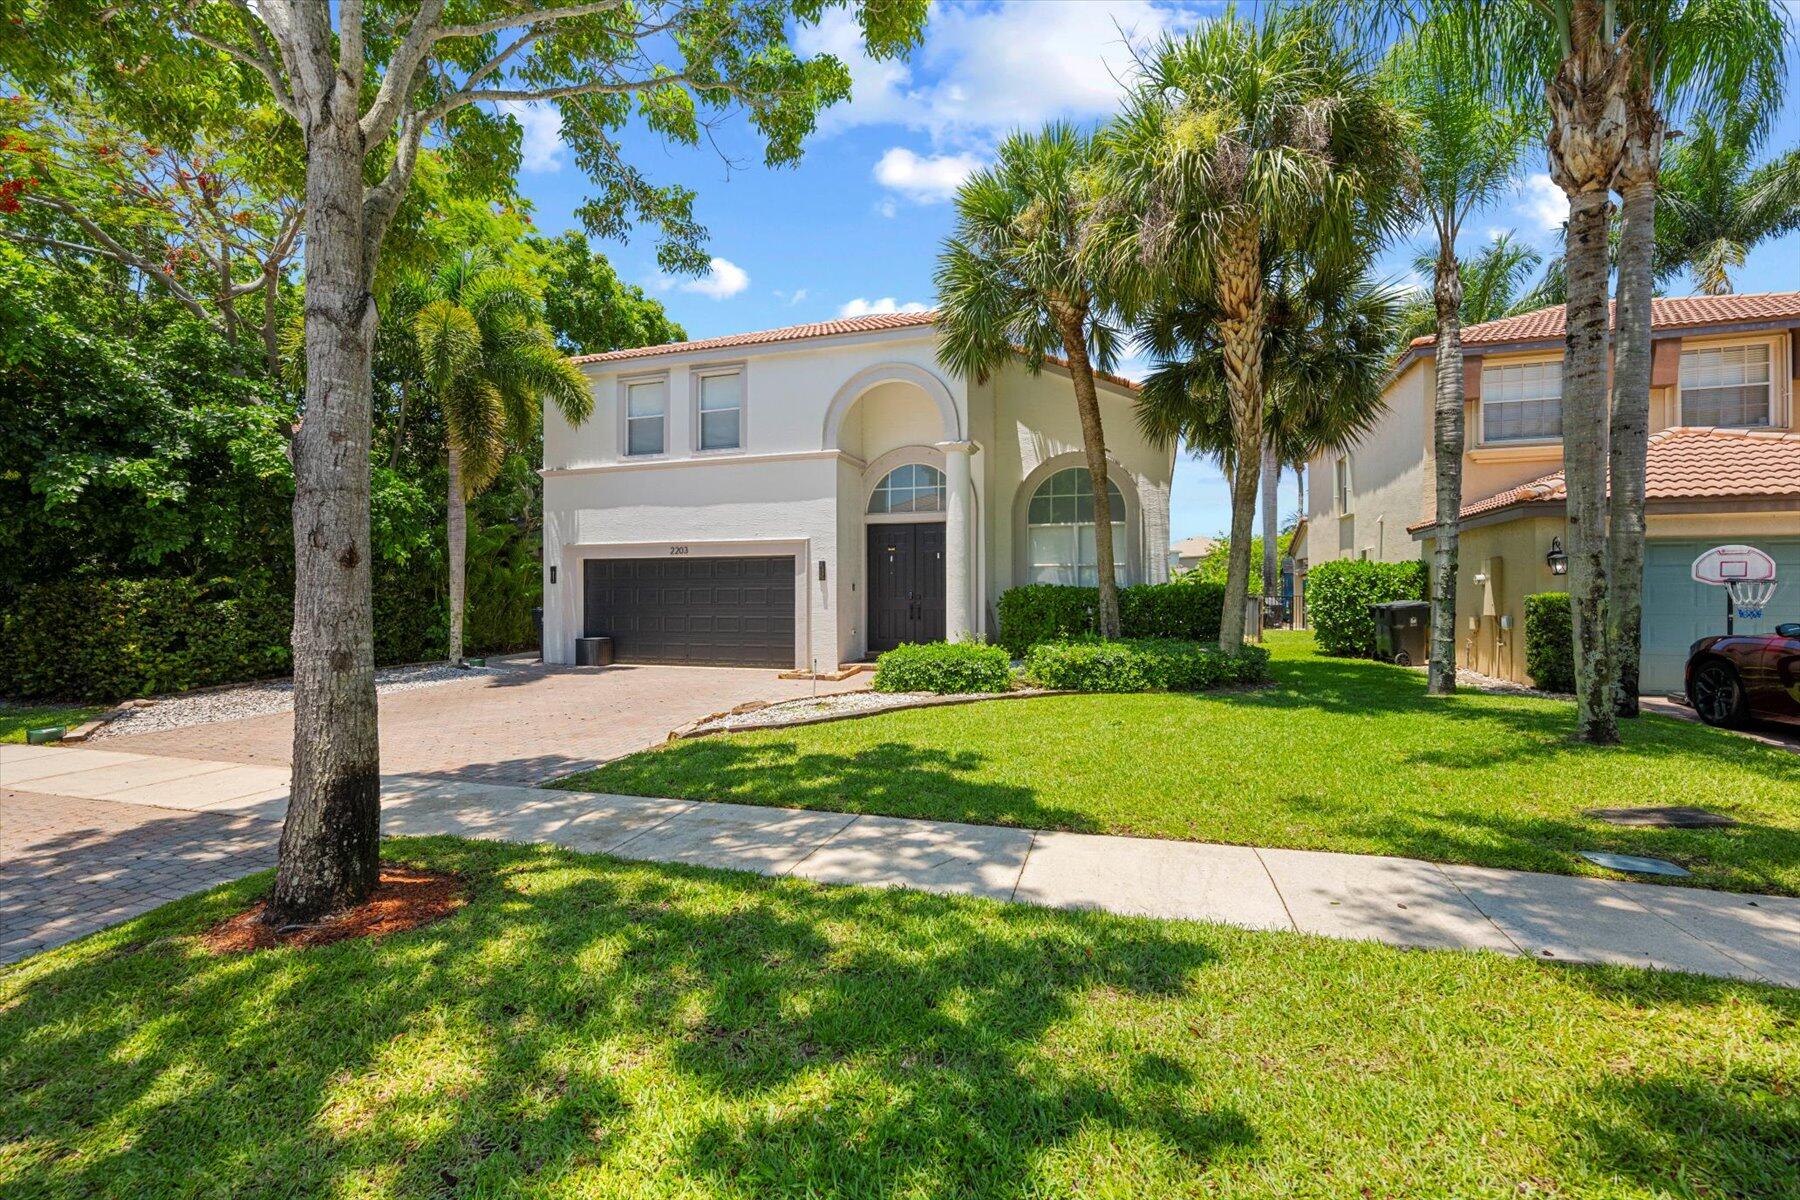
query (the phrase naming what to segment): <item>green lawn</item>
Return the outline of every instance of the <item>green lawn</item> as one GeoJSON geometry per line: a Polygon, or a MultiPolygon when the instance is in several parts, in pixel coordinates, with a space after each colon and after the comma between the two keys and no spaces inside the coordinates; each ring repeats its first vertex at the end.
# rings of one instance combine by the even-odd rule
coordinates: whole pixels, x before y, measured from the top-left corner
{"type": "Polygon", "coordinates": [[[1626,724],[1624,747],[1597,749],[1571,743],[1572,703],[1548,699],[1466,693],[1450,699],[1427,698],[1422,674],[1382,664],[1317,656],[1307,634],[1272,636],[1277,686],[1268,690],[1210,695],[1067,696],[915,710],[835,723],[685,741],[620,760],[556,785],[584,790],[718,800],[1094,832],[1381,854],[1563,873],[1606,874],[1574,856],[1578,849],[1602,849],[1674,859],[1693,871],[1692,884],[1743,891],[1800,894],[1800,756],[1690,723],[1650,716],[1626,724]],[[1695,803],[1729,814],[1742,824],[1723,830],[1626,829],[1583,817],[1586,808],[1695,803]]]}
{"type": "Polygon", "coordinates": [[[390,856],[467,875],[472,903],[440,925],[383,940],[215,959],[187,936],[244,905],[269,882],[266,874],[161,910],[0,972],[0,1196],[35,1197],[294,1196],[890,1197],[1167,1196],[1771,1196],[1800,1194],[1800,992],[1701,978],[1354,943],[640,864],[544,848],[429,839],[389,842],[390,856]]]}
{"type": "Polygon", "coordinates": [[[105,711],[105,706],[36,706],[5,701],[0,701],[0,743],[21,743],[25,741],[27,730],[60,725],[72,727],[105,711]]]}

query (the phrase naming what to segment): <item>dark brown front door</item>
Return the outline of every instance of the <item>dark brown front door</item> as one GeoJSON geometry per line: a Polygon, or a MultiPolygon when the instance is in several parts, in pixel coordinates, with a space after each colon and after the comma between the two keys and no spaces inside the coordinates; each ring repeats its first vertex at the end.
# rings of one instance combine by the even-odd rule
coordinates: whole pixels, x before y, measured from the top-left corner
{"type": "Polygon", "coordinates": [[[872,524],[867,527],[868,547],[867,592],[870,654],[892,649],[901,644],[944,640],[945,632],[945,523],[938,522],[911,524],[872,524]]]}

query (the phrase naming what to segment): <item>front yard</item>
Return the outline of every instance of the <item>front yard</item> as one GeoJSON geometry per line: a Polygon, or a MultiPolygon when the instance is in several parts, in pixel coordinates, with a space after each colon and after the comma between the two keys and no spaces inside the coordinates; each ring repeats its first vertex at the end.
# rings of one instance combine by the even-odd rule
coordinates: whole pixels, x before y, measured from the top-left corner
{"type": "Polygon", "coordinates": [[[694,740],[631,756],[558,783],[569,788],[1093,832],[1377,854],[1571,874],[1606,874],[1574,853],[1598,849],[1673,859],[1693,871],[1692,885],[1800,896],[1800,756],[1674,719],[1649,716],[1625,724],[1623,748],[1595,749],[1572,744],[1570,703],[1521,695],[1462,694],[1447,700],[1426,698],[1422,674],[1382,664],[1316,655],[1306,633],[1272,635],[1276,687],[1239,693],[1065,696],[908,711],[849,721],[694,740]],[[1643,805],[1700,805],[1734,817],[1740,824],[1724,829],[1621,828],[1583,816],[1583,810],[1643,805]]]}
{"type": "Polygon", "coordinates": [[[74,726],[90,719],[105,711],[105,706],[37,705],[0,701],[0,743],[25,743],[28,730],[55,726],[74,726]]]}
{"type": "Polygon", "coordinates": [[[471,903],[438,925],[376,941],[212,958],[191,935],[240,908],[269,883],[261,874],[0,971],[0,1193],[8,1197],[421,1195],[668,1196],[1406,1195],[1767,1196],[1800,1194],[1800,992],[1622,968],[1574,968],[1490,955],[1406,952],[1375,945],[621,862],[551,849],[433,839],[389,842],[390,856],[465,875],[471,903]]]}

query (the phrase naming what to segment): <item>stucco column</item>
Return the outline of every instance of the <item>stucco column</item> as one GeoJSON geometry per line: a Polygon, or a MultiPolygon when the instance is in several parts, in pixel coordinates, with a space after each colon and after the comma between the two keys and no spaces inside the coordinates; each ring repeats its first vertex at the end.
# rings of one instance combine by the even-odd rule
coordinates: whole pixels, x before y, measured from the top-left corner
{"type": "Polygon", "coordinates": [[[952,642],[969,639],[973,634],[971,597],[974,572],[971,551],[975,541],[972,514],[970,455],[975,447],[969,441],[939,443],[938,448],[944,453],[946,488],[946,550],[945,555],[946,639],[952,642]]]}

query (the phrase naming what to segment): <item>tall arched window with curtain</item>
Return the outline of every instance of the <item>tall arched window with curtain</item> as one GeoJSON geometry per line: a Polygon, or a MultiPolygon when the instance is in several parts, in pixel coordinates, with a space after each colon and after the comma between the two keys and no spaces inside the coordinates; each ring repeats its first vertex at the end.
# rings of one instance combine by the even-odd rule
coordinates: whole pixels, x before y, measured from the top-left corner
{"type": "MultiPolygon", "coordinates": [[[[1057,472],[1044,480],[1033,494],[1027,514],[1027,542],[1030,580],[1034,582],[1097,586],[1094,501],[1090,472],[1083,466],[1057,472]]],[[[1126,562],[1124,498],[1116,484],[1109,478],[1108,491],[1111,509],[1116,579],[1124,583],[1126,562]]]]}

